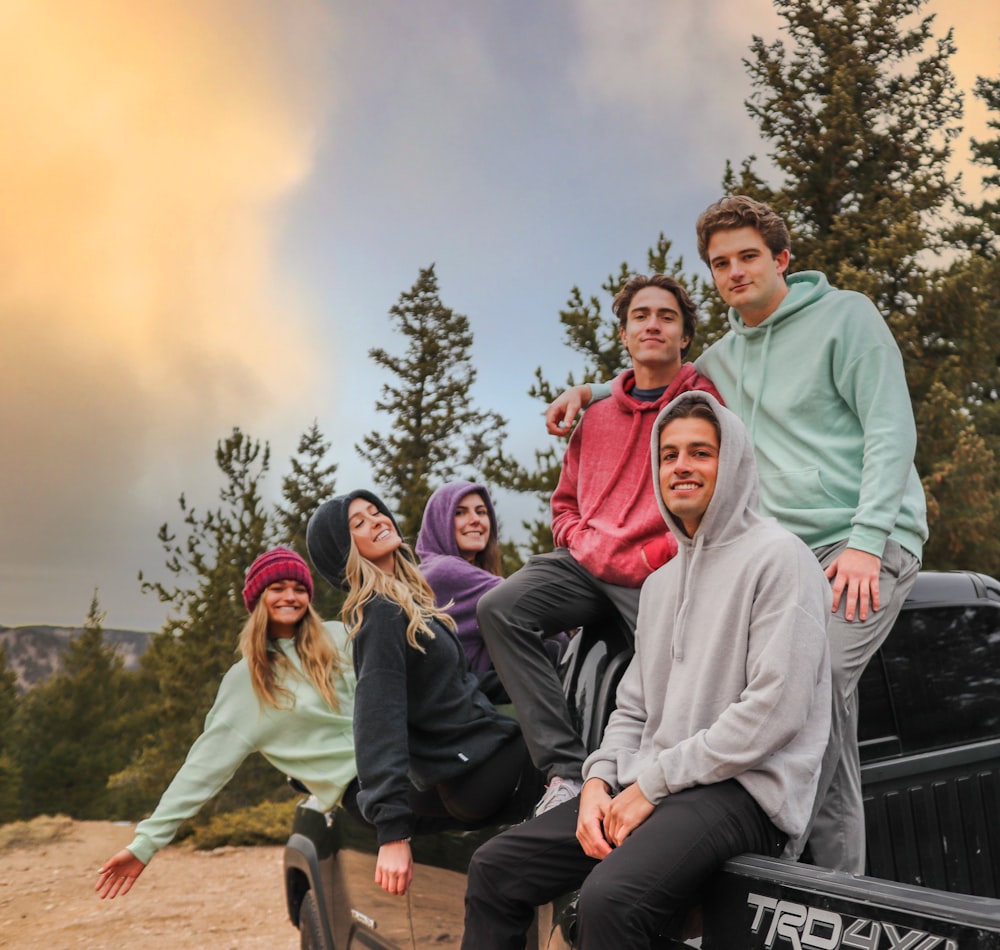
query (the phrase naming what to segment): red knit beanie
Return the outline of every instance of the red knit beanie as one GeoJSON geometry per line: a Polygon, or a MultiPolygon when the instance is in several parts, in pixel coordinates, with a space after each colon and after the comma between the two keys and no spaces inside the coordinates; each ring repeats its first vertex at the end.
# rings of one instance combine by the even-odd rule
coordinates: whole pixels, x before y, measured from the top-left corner
{"type": "Polygon", "coordinates": [[[283,547],[278,547],[259,556],[248,569],[242,594],[247,610],[252,613],[262,593],[270,584],[284,580],[294,580],[303,584],[307,590],[311,602],[313,596],[314,588],[312,576],[308,566],[302,557],[290,549],[283,547]]]}

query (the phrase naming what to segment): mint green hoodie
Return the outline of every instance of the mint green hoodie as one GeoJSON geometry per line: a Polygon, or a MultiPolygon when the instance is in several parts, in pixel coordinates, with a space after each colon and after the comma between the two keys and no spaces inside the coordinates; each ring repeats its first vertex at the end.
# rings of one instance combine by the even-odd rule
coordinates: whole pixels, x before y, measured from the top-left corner
{"type": "Polygon", "coordinates": [[[873,303],[864,294],[832,288],[822,273],[808,270],[788,277],[789,292],[776,311],[756,327],[748,327],[734,310],[729,310],[730,331],[697,359],[696,368],[714,383],[726,404],[748,427],[760,477],[761,513],[772,516],[814,548],[847,540],[850,547],[881,557],[889,537],[920,558],[927,533],[925,498],[913,461],[917,436],[901,356],[891,332],[873,303]]]}
{"type": "Polygon", "coordinates": [[[304,783],[326,809],[333,809],[356,774],[352,721],[355,681],[350,643],[342,623],[330,622],[323,624],[342,657],[342,670],[335,683],[341,710],[334,712],[304,672],[292,638],[272,640],[270,646],[284,652],[299,675],[287,677],[281,682],[294,694],[294,705],[282,709],[260,704],[254,692],[246,659],[239,660],[223,677],[215,702],[207,715],[203,732],[190,749],[187,758],[161,798],[153,814],[138,825],[128,849],[145,864],[172,839],[181,822],[191,817],[227,784],[246,757],[256,750],[280,771],[304,783]]]}

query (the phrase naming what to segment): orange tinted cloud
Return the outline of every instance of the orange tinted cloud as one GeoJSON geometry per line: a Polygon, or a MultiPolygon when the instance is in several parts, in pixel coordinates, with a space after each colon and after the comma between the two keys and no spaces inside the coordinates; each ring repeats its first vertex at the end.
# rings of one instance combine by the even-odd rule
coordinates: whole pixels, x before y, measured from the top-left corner
{"type": "Polygon", "coordinates": [[[276,275],[273,260],[281,204],[311,172],[317,132],[329,103],[320,49],[332,30],[323,6],[309,1],[267,5],[228,2],[178,4],[169,0],[109,0],[85,4],[33,0],[4,4],[0,14],[0,57],[5,65],[5,88],[0,100],[0,207],[0,322],[3,328],[0,419],[4,450],[0,497],[5,569],[13,551],[44,553],[56,562],[84,535],[91,544],[110,543],[141,495],[184,484],[175,471],[161,483],[155,474],[180,463],[224,435],[235,421],[281,411],[293,376],[296,389],[307,386],[313,368],[303,315],[276,275]],[[283,341],[280,367],[274,361],[277,340],[283,341]]]}

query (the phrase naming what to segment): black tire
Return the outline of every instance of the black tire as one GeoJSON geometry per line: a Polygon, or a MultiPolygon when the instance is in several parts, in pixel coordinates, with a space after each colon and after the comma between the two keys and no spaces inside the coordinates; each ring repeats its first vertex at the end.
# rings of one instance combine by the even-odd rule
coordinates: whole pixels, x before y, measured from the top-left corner
{"type": "Polygon", "coordinates": [[[300,945],[301,950],[329,950],[325,944],[318,905],[313,891],[309,889],[304,896],[301,904],[299,917],[300,945]]]}

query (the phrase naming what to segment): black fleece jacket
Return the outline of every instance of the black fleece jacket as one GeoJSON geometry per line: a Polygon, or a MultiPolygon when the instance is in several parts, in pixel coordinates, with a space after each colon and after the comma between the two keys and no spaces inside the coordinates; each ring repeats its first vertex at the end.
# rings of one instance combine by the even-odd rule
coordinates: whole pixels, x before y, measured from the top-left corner
{"type": "Polygon", "coordinates": [[[409,837],[415,820],[408,803],[409,782],[421,790],[439,785],[481,765],[519,729],[515,721],[499,712],[479,689],[456,636],[436,620],[431,622],[435,637],[420,636],[423,653],[406,644],[406,616],[396,602],[377,596],[365,606],[363,622],[354,636],[354,661],[357,678],[354,712],[354,733],[359,782],[358,804],[364,817],[376,826],[379,845],[409,837]]]}

